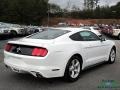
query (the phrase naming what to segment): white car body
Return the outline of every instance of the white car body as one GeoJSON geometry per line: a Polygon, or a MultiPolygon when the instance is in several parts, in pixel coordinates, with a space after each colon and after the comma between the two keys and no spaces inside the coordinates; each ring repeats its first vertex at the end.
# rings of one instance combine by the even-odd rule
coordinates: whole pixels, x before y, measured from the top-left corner
{"type": "MultiPolygon", "coordinates": [[[[52,29],[65,30],[71,31],[70,32],[51,40],[37,39],[25,38],[15,41],[10,41],[7,43],[13,44],[29,46],[42,47],[46,48],[48,51],[47,55],[44,57],[39,57],[23,55],[15,54],[10,52],[4,51],[4,56],[5,54],[4,60],[5,66],[6,64],[8,68],[9,66],[13,71],[18,72],[27,72],[37,77],[37,74],[39,74],[43,77],[47,78],[58,77],[63,77],[65,73],[66,66],[69,61],[69,60],[73,55],[78,54],[82,56],[83,63],[82,66],[82,70],[83,70],[87,67],[104,61],[108,61],[110,52],[112,47],[115,46],[115,43],[109,40],[101,41],[102,40],[94,41],[75,41],[71,39],[70,40],[70,36],[78,32],[84,31],[83,29],[77,28],[54,28],[52,29]]],[[[19,47],[18,50],[19,52],[19,47]]]]}

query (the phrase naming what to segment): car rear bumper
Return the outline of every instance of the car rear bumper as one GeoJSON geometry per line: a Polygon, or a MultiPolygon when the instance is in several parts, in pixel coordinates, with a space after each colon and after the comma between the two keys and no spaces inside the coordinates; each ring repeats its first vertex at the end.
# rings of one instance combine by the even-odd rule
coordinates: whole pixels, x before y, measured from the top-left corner
{"type": "Polygon", "coordinates": [[[6,67],[10,68],[12,71],[19,73],[24,73],[22,72],[27,73],[29,73],[36,77],[50,78],[55,77],[61,77],[60,73],[60,69],[56,67],[44,66],[35,66],[24,64],[23,65],[19,63],[13,63],[15,64],[11,63],[11,60],[5,60],[4,62],[6,67]]]}
{"type": "Polygon", "coordinates": [[[39,58],[29,57],[29,56],[27,57],[23,55],[24,56],[20,55],[16,55],[8,52],[5,52],[4,62],[6,66],[10,68],[11,70],[12,68],[12,71],[20,73],[25,72],[25,73],[29,73],[36,77],[40,76],[41,77],[47,78],[60,77],[64,76],[64,70],[63,68],[65,67],[61,66],[62,64],[63,66],[64,62],[59,63],[60,59],[59,58],[57,62],[56,58],[58,57],[55,58],[54,56],[54,59],[49,56],[47,59],[47,57],[43,58],[39,58]]]}

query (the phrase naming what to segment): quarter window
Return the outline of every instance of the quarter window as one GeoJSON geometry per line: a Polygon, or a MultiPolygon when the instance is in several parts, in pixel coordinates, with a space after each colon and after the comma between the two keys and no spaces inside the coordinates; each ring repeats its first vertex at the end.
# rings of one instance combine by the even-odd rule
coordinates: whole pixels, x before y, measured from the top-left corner
{"type": "Polygon", "coordinates": [[[98,36],[92,32],[88,31],[84,31],[80,32],[80,34],[81,38],[82,37],[84,41],[93,41],[100,40],[98,36]]]}
{"type": "Polygon", "coordinates": [[[100,39],[97,35],[90,31],[83,31],[79,32],[70,36],[71,39],[75,41],[95,41],[100,40],[100,39]]]}
{"type": "Polygon", "coordinates": [[[79,32],[77,33],[76,33],[70,36],[71,39],[75,41],[83,41],[83,39],[80,35],[80,32],[79,32]]]}

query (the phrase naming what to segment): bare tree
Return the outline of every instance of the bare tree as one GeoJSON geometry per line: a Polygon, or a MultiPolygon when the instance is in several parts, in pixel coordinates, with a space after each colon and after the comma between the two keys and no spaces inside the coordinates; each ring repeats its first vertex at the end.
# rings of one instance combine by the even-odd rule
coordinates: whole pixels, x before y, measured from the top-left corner
{"type": "Polygon", "coordinates": [[[93,9],[97,7],[100,0],[84,0],[84,5],[85,9],[93,9]]]}

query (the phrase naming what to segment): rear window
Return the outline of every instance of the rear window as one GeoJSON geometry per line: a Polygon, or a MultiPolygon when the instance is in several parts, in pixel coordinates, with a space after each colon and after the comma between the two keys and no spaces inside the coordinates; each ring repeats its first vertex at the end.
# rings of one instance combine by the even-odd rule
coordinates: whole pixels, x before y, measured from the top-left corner
{"type": "Polygon", "coordinates": [[[44,31],[34,34],[26,38],[39,39],[44,39],[49,40],[50,39],[54,39],[67,33],[71,31],[64,30],[52,29],[45,29],[44,31]]]}

